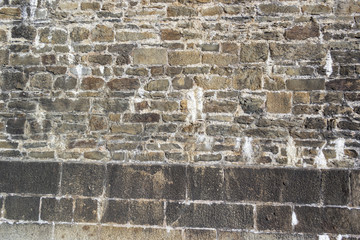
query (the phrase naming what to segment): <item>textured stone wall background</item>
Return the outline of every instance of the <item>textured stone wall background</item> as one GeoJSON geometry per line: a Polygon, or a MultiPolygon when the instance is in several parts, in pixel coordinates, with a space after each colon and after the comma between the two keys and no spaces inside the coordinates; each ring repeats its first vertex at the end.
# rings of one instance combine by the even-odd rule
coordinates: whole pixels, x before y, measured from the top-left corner
{"type": "Polygon", "coordinates": [[[0,158],[0,239],[222,239],[360,239],[360,173],[359,169],[360,133],[360,31],[360,0],[343,0],[263,1],[257,0],[147,0],[141,1],[115,0],[79,1],[51,0],[0,0],[0,158]]]}

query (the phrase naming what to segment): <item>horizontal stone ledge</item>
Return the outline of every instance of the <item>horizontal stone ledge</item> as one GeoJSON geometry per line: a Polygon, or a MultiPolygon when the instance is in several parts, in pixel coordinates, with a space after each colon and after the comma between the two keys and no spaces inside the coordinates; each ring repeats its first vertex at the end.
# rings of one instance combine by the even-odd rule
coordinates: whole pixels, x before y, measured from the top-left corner
{"type": "Polygon", "coordinates": [[[176,164],[97,164],[68,162],[64,163],[50,162],[38,162],[0,161],[0,192],[5,193],[28,194],[36,196],[48,195],[55,196],[68,196],[99,197],[103,195],[109,198],[132,199],[148,199],[205,201],[248,202],[265,202],[303,204],[320,204],[321,195],[325,205],[348,206],[356,207],[360,205],[360,170],[328,169],[272,168],[222,166],[212,166],[176,164]]]}

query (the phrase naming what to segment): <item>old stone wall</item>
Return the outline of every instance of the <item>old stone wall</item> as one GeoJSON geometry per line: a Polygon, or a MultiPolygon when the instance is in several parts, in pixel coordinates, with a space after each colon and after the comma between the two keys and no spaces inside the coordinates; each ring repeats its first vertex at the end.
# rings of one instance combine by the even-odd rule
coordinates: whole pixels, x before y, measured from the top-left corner
{"type": "Polygon", "coordinates": [[[360,78],[360,0],[352,0],[117,0],[0,0],[0,239],[231,239],[256,239],[323,240],[360,239],[360,78]]]}

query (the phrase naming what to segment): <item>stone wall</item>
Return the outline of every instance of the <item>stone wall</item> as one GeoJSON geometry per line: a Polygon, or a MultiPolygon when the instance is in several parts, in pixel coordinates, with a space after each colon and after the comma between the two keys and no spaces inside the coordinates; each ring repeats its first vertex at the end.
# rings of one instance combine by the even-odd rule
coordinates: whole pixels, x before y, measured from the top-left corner
{"type": "Polygon", "coordinates": [[[0,221],[0,239],[247,239],[333,240],[360,239],[360,130],[360,0],[267,0],[99,0],[95,1],[61,0],[0,0],[0,221]]]}

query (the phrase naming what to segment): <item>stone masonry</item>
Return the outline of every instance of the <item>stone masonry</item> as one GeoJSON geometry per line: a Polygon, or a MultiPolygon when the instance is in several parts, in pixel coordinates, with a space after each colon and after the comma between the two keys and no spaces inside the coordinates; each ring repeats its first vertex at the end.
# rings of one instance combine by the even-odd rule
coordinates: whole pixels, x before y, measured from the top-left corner
{"type": "Polygon", "coordinates": [[[360,239],[360,0],[38,0],[0,0],[0,240],[110,239],[225,240],[235,239],[254,240],[325,240],[360,239]]]}

